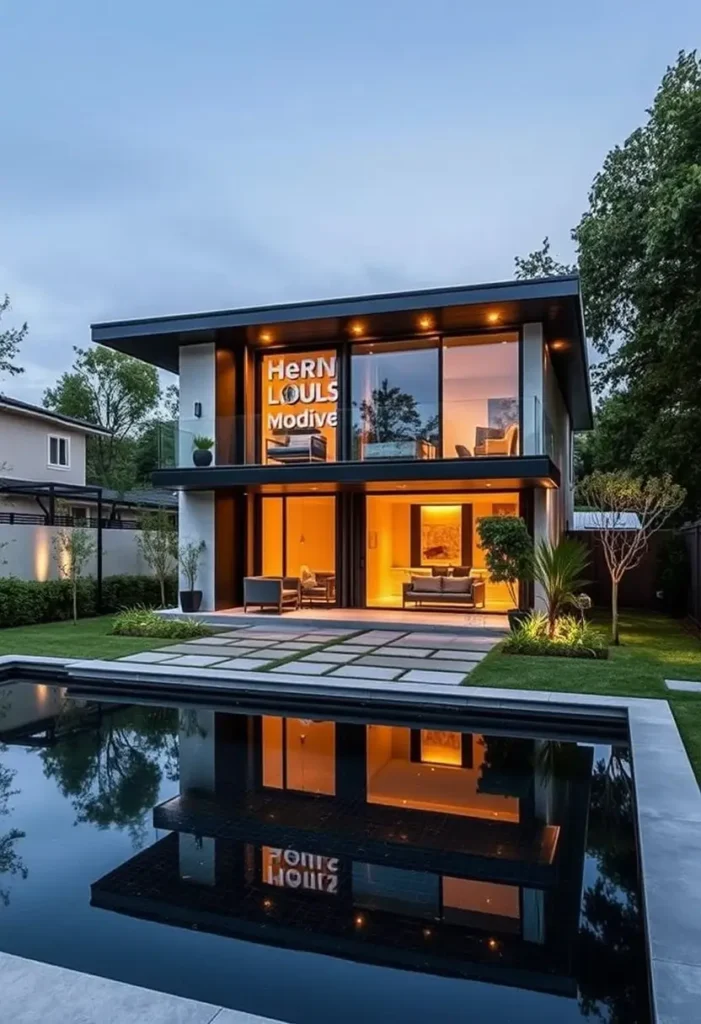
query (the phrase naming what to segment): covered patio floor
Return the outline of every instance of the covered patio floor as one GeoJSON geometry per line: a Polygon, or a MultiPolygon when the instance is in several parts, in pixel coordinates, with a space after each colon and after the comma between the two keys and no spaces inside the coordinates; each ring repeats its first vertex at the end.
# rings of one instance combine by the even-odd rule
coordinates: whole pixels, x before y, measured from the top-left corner
{"type": "MultiPolygon", "coordinates": [[[[311,627],[336,626],[349,629],[392,628],[429,630],[437,632],[452,632],[463,629],[501,633],[509,629],[506,615],[473,612],[433,610],[434,611],[393,609],[328,608],[316,606],[285,612],[281,615],[274,611],[252,612],[245,613],[242,606],[210,612],[201,612],[188,616],[215,625],[248,626],[263,625],[311,627]]],[[[169,609],[159,613],[165,616],[183,616],[177,609],[169,609]]]]}

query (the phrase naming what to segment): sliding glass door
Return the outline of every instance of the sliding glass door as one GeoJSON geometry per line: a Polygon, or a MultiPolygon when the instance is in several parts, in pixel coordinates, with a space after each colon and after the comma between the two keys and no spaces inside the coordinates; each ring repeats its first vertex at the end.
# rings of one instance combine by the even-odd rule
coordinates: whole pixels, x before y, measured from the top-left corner
{"type": "Polygon", "coordinates": [[[265,497],[261,499],[262,513],[261,532],[261,571],[264,576],[294,576],[302,579],[303,603],[335,604],[336,534],[336,520],[335,497],[331,496],[305,496],[265,497]]]}

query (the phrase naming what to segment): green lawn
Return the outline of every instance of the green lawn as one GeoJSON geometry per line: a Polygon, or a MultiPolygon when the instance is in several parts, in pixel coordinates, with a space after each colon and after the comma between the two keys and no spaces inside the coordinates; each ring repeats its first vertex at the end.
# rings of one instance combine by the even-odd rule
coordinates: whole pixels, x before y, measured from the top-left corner
{"type": "Polygon", "coordinates": [[[71,621],[5,629],[0,629],[0,655],[23,654],[61,657],[115,659],[125,655],[153,649],[177,642],[173,640],[114,636],[109,635],[114,616],[105,616],[97,618],[81,619],[76,626],[71,621]]]}
{"type": "Polygon", "coordinates": [[[661,698],[669,700],[697,775],[701,781],[701,695],[677,694],[666,690],[663,679],[701,680],[701,642],[679,622],[665,616],[642,613],[624,612],[621,617],[621,647],[610,648],[610,658],[604,661],[543,657],[531,657],[503,654],[497,646],[466,680],[465,685],[501,687],[661,698]]]}

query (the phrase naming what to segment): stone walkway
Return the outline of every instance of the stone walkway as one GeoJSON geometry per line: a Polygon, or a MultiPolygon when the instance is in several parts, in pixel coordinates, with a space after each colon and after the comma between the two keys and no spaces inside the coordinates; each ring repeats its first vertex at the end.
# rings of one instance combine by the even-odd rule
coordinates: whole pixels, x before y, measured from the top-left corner
{"type": "Polygon", "coordinates": [[[474,629],[453,633],[379,629],[371,629],[358,632],[334,628],[317,629],[309,631],[279,627],[252,626],[222,631],[214,635],[124,657],[120,661],[169,665],[181,667],[249,670],[319,677],[391,681],[400,680],[414,683],[459,685],[499,640],[499,633],[474,629]]]}

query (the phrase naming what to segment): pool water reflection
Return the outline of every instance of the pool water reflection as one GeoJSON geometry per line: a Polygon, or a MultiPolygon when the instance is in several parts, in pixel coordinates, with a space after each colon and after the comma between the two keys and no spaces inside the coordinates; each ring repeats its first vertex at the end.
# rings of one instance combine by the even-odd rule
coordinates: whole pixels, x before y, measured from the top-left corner
{"type": "Polygon", "coordinates": [[[401,722],[320,721],[310,707],[307,718],[73,701],[53,688],[18,684],[0,689],[0,812],[7,811],[0,836],[0,949],[291,1022],[424,1021],[430,1016],[487,1021],[575,1022],[587,1018],[629,1024],[648,1021],[647,986],[627,748],[522,735],[514,737],[401,722]]]}

